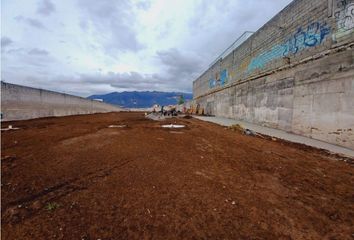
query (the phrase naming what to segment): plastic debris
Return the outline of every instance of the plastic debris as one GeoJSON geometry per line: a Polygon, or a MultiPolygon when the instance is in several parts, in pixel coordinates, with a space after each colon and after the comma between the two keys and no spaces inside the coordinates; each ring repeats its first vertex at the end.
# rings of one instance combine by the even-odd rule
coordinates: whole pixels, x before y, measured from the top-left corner
{"type": "Polygon", "coordinates": [[[109,125],[108,128],[124,128],[127,126],[125,125],[109,125]]]}
{"type": "Polygon", "coordinates": [[[16,128],[11,125],[8,125],[8,128],[2,128],[1,131],[15,130],[17,130],[21,128],[16,128]]]}
{"type": "Polygon", "coordinates": [[[171,124],[167,125],[163,125],[160,127],[165,128],[183,128],[186,126],[184,125],[180,125],[171,124]]]}
{"type": "Polygon", "coordinates": [[[249,136],[254,136],[257,134],[255,132],[249,129],[245,129],[244,131],[244,135],[245,134],[249,136]]]}

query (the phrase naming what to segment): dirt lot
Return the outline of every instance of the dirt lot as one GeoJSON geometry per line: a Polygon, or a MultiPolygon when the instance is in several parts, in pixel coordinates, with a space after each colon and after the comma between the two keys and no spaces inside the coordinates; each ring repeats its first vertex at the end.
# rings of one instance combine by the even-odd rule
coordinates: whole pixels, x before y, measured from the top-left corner
{"type": "Polygon", "coordinates": [[[299,145],[244,135],[219,126],[194,119],[170,119],[163,123],[145,119],[142,113],[111,113],[13,122],[20,130],[2,132],[1,158],[2,182],[2,225],[1,234],[4,239],[208,239],[354,239],[354,167],[352,163],[336,159],[324,152],[299,145]],[[187,129],[177,130],[161,129],[160,124],[174,122],[187,125],[187,129]],[[111,124],[128,126],[120,128],[107,128],[111,124]]]}

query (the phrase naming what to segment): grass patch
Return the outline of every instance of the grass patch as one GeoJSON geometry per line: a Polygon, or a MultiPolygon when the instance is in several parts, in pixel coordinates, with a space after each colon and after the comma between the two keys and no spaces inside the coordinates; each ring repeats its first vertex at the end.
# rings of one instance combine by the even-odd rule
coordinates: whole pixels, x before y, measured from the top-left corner
{"type": "Polygon", "coordinates": [[[55,203],[48,203],[45,207],[45,209],[49,211],[53,211],[59,207],[59,204],[55,203]]]}

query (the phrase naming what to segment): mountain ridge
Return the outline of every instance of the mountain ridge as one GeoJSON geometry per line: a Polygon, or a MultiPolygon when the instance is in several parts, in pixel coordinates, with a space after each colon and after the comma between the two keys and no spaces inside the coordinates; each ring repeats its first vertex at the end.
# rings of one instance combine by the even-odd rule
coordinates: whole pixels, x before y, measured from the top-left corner
{"type": "Polygon", "coordinates": [[[125,91],[123,92],[113,92],[105,94],[97,94],[86,97],[89,99],[101,99],[105,102],[127,108],[145,108],[153,106],[154,104],[165,105],[172,105],[177,104],[179,99],[182,94],[185,101],[190,100],[194,97],[192,93],[178,92],[172,92],[150,91],[125,91]]]}

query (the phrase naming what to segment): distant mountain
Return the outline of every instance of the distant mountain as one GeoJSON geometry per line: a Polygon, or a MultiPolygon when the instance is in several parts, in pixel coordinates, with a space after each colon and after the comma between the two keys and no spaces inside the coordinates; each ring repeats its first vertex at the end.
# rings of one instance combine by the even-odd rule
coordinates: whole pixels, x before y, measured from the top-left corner
{"type": "Polygon", "coordinates": [[[87,97],[90,99],[102,99],[104,102],[112,104],[121,106],[127,108],[144,108],[153,106],[155,104],[164,105],[170,105],[177,104],[180,96],[183,95],[185,100],[190,100],[194,97],[191,93],[169,92],[145,91],[141,92],[134,91],[132,92],[113,92],[108,94],[100,95],[94,95],[87,97]]]}

